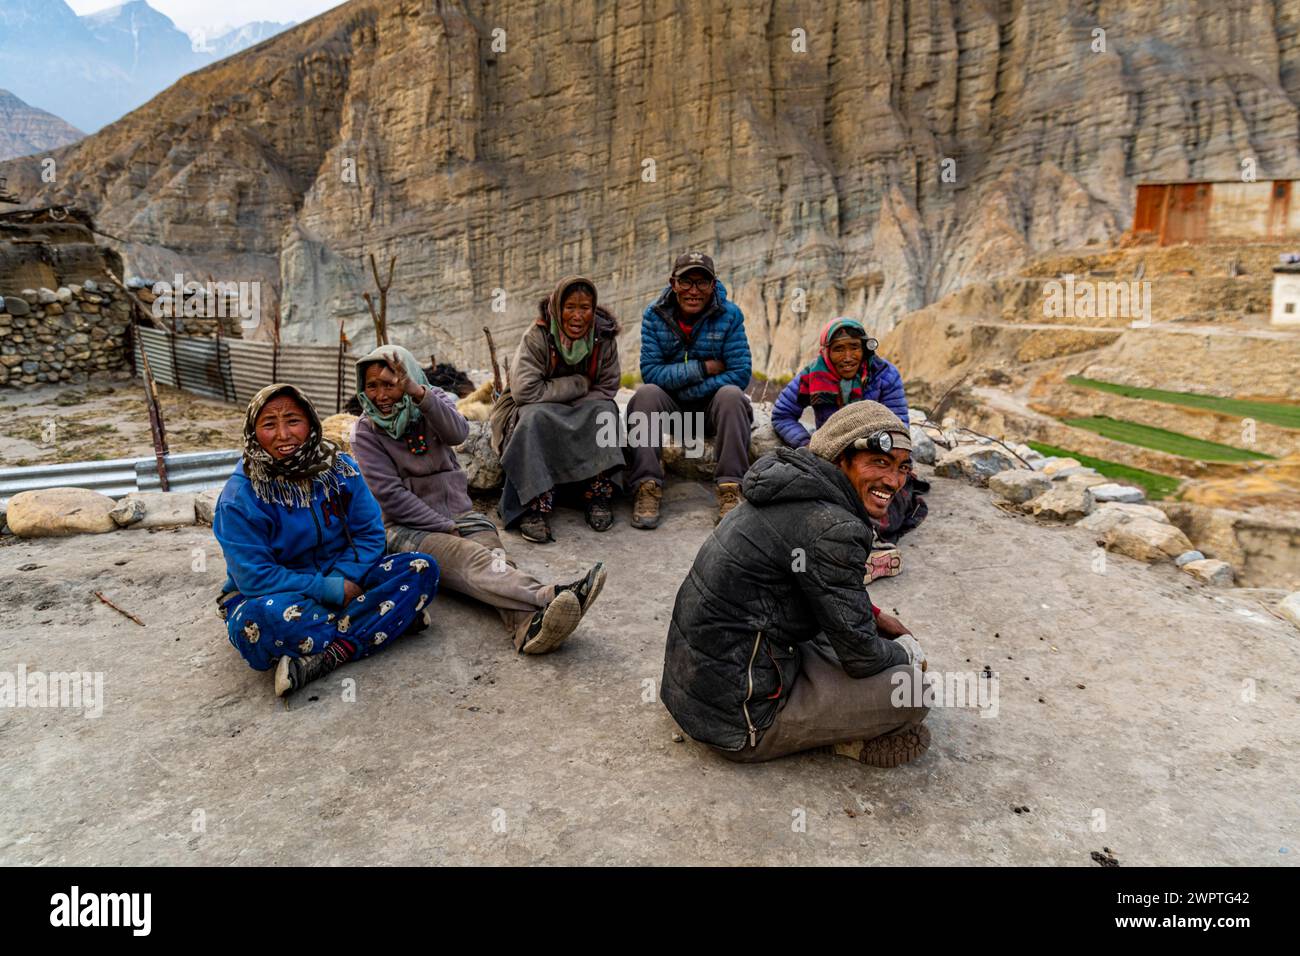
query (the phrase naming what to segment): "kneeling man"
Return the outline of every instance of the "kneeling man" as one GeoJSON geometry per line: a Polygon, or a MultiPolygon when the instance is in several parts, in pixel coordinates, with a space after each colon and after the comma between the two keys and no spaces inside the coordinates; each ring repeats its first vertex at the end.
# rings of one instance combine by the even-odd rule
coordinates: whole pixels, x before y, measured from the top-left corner
{"type": "Polygon", "coordinates": [[[744,502],[732,511],[704,543],[677,595],[667,641],[661,698],[684,732],[737,761],[761,761],[817,747],[875,766],[892,767],[918,757],[929,745],[925,706],[895,706],[891,700],[898,673],[919,687],[925,657],[916,638],[896,619],[872,607],[861,572],[872,546],[870,517],[880,521],[911,471],[909,429],[882,404],[863,400],[846,406],[829,418],[804,448],[779,450],[760,459],[743,477],[744,502]]]}

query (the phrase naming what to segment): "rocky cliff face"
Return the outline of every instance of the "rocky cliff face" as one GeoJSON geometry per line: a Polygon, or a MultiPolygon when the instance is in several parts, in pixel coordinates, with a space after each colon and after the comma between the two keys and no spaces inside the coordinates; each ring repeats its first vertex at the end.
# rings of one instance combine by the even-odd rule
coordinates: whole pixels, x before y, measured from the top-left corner
{"type": "Polygon", "coordinates": [[[0,160],[31,155],[69,144],[85,136],[82,132],[51,113],[32,107],[6,90],[0,89],[0,160]]]}
{"type": "Polygon", "coordinates": [[[178,268],[227,280],[263,278],[281,297],[285,341],[333,341],[340,319],[361,347],[371,338],[360,293],[371,285],[364,255],[399,256],[389,313],[396,340],[462,363],[485,363],[480,327],[490,324],[506,353],[557,275],[580,270],[596,278],[603,300],[628,320],[628,362],[636,355],[636,317],[663,283],[673,255],[690,247],[710,251],[746,316],[758,371],[789,372],[810,354],[820,323],[837,314],[857,315],[883,333],[901,316],[970,282],[1011,269],[1035,253],[1112,238],[1132,217],[1134,182],[1155,178],[1237,178],[1249,156],[1261,177],[1300,175],[1295,100],[1300,94],[1300,3],[1257,0],[1129,3],[828,1],[814,4],[725,0],[697,6],[650,0],[623,3],[455,0],[355,0],[247,52],[184,78],[142,109],[59,155],[59,182],[43,185],[30,162],[0,166],[27,199],[83,204],[105,231],[129,240],[122,251],[133,274],[168,276],[178,268]]]}

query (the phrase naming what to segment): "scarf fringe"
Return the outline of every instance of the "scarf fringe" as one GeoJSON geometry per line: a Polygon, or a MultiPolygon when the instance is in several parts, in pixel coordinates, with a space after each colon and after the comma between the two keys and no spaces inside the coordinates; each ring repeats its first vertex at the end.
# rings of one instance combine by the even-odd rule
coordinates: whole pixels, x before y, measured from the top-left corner
{"type": "Polygon", "coordinates": [[[312,501],[314,485],[319,484],[325,489],[327,497],[337,494],[342,486],[341,478],[356,477],[359,473],[340,455],[331,468],[308,480],[292,480],[277,478],[260,480],[250,479],[254,492],[258,498],[269,503],[289,508],[308,507],[312,501]]]}

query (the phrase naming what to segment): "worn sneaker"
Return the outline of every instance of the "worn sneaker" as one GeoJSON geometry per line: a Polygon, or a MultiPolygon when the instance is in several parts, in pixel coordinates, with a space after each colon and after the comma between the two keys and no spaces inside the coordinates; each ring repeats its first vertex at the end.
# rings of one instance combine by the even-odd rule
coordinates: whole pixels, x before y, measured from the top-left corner
{"type": "Polygon", "coordinates": [[[644,529],[652,529],[657,527],[660,522],[660,508],[662,497],[662,487],[654,481],[644,481],[636,489],[633,510],[632,522],[633,527],[644,529]]]}
{"type": "Polygon", "coordinates": [[[521,535],[527,540],[534,543],[545,543],[554,540],[546,515],[540,512],[530,511],[520,521],[519,528],[521,535]]]}
{"type": "Polygon", "coordinates": [[[887,547],[871,551],[863,583],[869,583],[879,578],[897,576],[901,571],[901,553],[897,547],[887,547]]]}
{"type": "Polygon", "coordinates": [[[744,500],[739,483],[730,482],[716,484],[716,492],[719,510],[715,522],[716,526],[726,515],[744,500]]]}
{"type": "Polygon", "coordinates": [[[603,562],[597,562],[584,577],[572,583],[556,586],[556,593],[567,591],[574,593],[578,598],[584,615],[594,603],[604,584],[606,577],[606,570],[603,562]]]}
{"type": "Polygon", "coordinates": [[[284,656],[280,658],[276,668],[274,682],[276,697],[282,697],[292,691],[298,690],[307,684],[328,674],[338,666],[338,661],[334,655],[324,652],[298,657],[284,656]]]}
{"type": "Polygon", "coordinates": [[[543,654],[557,649],[577,626],[582,615],[581,600],[571,591],[561,591],[548,605],[533,616],[520,643],[519,652],[529,654],[543,654]]]}
{"type": "Polygon", "coordinates": [[[878,737],[865,741],[861,740],[835,744],[831,749],[835,756],[848,757],[866,765],[881,768],[893,768],[914,760],[926,752],[931,744],[931,734],[929,728],[922,723],[898,733],[878,737]]]}

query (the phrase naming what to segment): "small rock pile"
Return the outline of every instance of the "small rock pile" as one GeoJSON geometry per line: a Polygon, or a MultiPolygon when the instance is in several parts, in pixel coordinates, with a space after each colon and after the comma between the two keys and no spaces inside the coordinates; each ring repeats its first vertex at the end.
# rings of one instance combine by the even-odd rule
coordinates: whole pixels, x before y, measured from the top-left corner
{"type": "Polygon", "coordinates": [[[25,289],[16,295],[0,295],[0,386],[18,387],[42,383],[83,383],[91,373],[119,368],[128,360],[127,329],[130,323],[129,304],[123,292],[87,279],[83,284],[50,289],[25,289]]]}
{"type": "Polygon", "coordinates": [[[1073,458],[1047,457],[1022,444],[1009,450],[988,439],[959,444],[943,453],[934,464],[937,477],[962,478],[989,489],[1002,501],[1020,511],[1048,521],[1068,522],[1093,533],[1105,549],[1147,562],[1172,561],[1185,572],[1205,584],[1231,587],[1235,578],[1233,567],[1225,561],[1208,558],[1194,549],[1189,539],[1160,508],[1145,504],[1145,492],[1140,488],[1113,482],[1073,458]]]}

